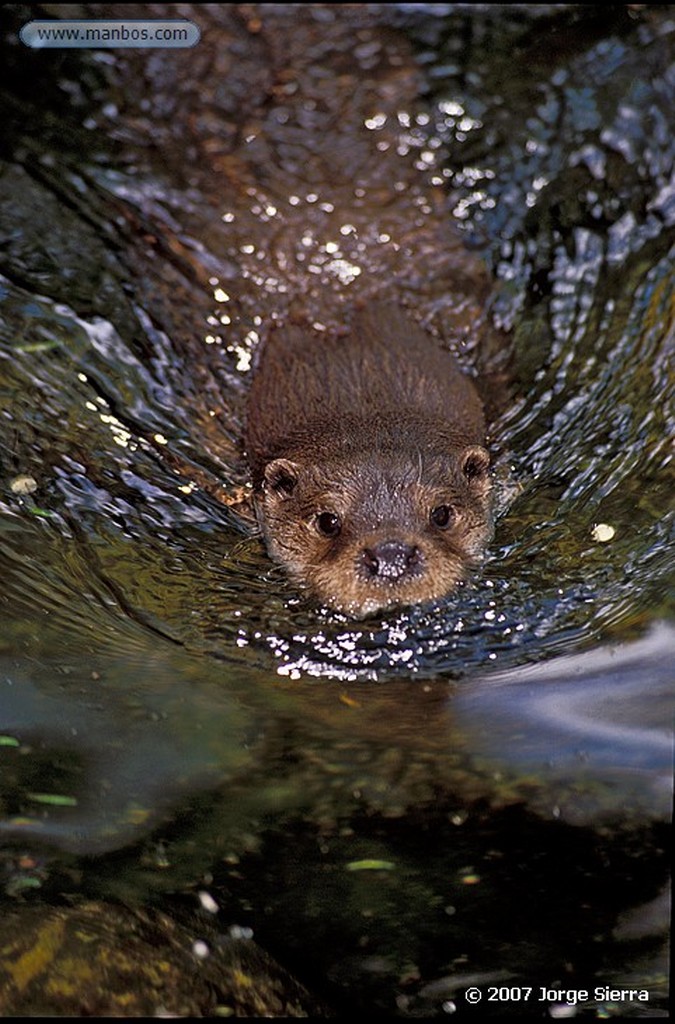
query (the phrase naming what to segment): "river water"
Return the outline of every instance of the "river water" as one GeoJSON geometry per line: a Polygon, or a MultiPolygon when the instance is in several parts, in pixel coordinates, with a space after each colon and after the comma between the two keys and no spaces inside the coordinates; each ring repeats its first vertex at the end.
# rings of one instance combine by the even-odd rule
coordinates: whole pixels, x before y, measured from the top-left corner
{"type": "MultiPolygon", "coordinates": [[[[4,11],[0,195],[0,867],[11,912],[88,898],[140,908],[213,894],[223,931],[235,923],[337,1010],[419,1017],[473,1012],[465,992],[478,986],[484,1014],[539,1014],[558,1004],[550,990],[589,990],[576,1015],[661,1014],[666,1002],[667,874],[672,768],[673,548],[673,19],[670,7],[311,5],[78,7],[87,17],[190,17],[202,35],[194,50],[29,50],[16,38],[30,8],[4,11]],[[270,324],[293,316],[335,327],[352,304],[374,296],[404,307],[489,383],[500,509],[494,541],[481,571],[441,603],[359,622],[311,605],[268,560],[241,497],[246,478],[239,442],[251,361],[270,324]],[[646,990],[649,999],[609,998],[595,986],[646,990]]],[[[53,17],[73,16],[70,8],[47,4],[53,17]]]]}

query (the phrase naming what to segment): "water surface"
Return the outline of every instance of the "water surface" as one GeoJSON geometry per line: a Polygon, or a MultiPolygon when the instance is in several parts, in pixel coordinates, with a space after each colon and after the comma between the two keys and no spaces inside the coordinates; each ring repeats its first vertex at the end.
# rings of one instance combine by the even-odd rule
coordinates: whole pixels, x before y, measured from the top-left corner
{"type": "MultiPolygon", "coordinates": [[[[0,183],[0,319],[1,829],[6,900],[119,899],[136,908],[209,889],[220,906],[219,927],[241,924],[311,988],[345,1011],[426,1015],[470,1011],[463,994],[471,985],[645,985],[651,1011],[663,1006],[664,891],[672,761],[668,724],[672,720],[673,142],[672,18],[670,8],[620,9],[463,5],[211,6],[190,11],[202,34],[194,51],[29,52],[14,36],[30,12],[13,8],[4,33],[0,183]],[[405,307],[509,402],[496,402],[491,432],[501,501],[495,539],[481,572],[441,603],[356,623],[312,604],[269,561],[238,498],[246,478],[239,442],[252,357],[273,322],[297,315],[324,327],[339,325],[353,303],[375,295],[405,307]]],[[[600,998],[582,1012],[610,1016],[627,1009],[600,998]]],[[[96,16],[129,16],[113,6],[93,6],[96,16]]],[[[514,1006],[497,1002],[480,1008],[504,1015],[514,1006]]],[[[547,1002],[517,1007],[536,1016],[547,1002]]]]}

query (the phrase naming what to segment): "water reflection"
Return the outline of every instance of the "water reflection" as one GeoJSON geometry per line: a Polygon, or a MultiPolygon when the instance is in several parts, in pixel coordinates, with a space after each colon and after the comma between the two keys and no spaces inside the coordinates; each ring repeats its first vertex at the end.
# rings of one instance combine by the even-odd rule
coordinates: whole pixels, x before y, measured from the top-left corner
{"type": "Polygon", "coordinates": [[[44,625],[40,648],[5,622],[5,644],[13,634],[29,657],[3,657],[0,667],[2,722],[2,796],[4,811],[0,826],[4,838],[22,846],[47,844],[77,854],[95,854],[118,849],[147,834],[198,793],[208,791],[247,765],[257,733],[251,713],[218,686],[216,672],[209,686],[208,673],[166,642],[158,642],[131,625],[116,631],[117,651],[102,646],[100,637],[81,648],[81,637],[70,637],[69,651],[51,625],[44,625]]]}
{"type": "Polygon", "coordinates": [[[524,667],[475,681],[470,690],[460,692],[452,703],[457,726],[472,754],[484,764],[490,762],[499,773],[534,774],[544,783],[545,805],[533,800],[540,811],[579,825],[620,818],[671,820],[673,792],[673,718],[675,699],[669,667],[675,636],[672,627],[661,623],[644,640],[555,659],[544,665],[524,667]]]}

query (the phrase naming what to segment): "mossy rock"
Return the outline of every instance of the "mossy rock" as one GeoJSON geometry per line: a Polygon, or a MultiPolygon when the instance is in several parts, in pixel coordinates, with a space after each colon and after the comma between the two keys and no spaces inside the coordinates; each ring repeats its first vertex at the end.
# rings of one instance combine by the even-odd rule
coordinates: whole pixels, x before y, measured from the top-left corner
{"type": "Polygon", "coordinates": [[[74,907],[19,906],[3,914],[0,924],[0,1013],[4,1016],[249,1016],[282,1017],[329,1016],[295,980],[250,940],[232,939],[215,931],[211,922],[194,917],[194,930],[161,912],[136,912],[120,906],[91,901],[74,907]]]}

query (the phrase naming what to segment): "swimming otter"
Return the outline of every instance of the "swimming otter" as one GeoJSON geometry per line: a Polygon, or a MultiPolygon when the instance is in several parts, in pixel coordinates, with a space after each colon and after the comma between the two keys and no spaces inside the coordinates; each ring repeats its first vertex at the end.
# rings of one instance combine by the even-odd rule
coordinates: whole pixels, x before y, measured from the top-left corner
{"type": "Polygon", "coordinates": [[[296,327],[276,329],[263,347],[249,396],[245,444],[252,478],[256,511],[270,556],[284,566],[295,581],[306,586],[322,602],[357,618],[397,604],[412,604],[444,596],[481,553],[492,532],[490,458],[485,446],[485,423],[482,405],[472,381],[462,373],[457,361],[400,312],[375,303],[355,314],[349,333],[342,338],[296,327]]]}

